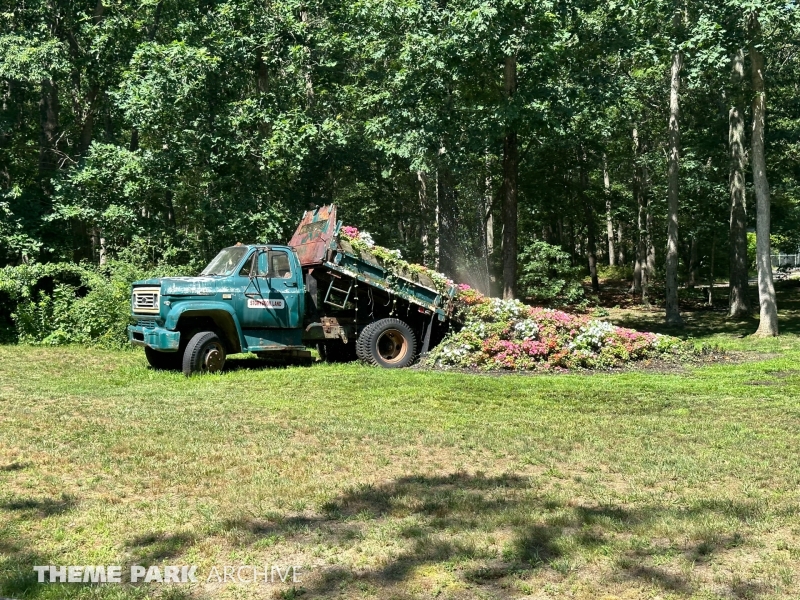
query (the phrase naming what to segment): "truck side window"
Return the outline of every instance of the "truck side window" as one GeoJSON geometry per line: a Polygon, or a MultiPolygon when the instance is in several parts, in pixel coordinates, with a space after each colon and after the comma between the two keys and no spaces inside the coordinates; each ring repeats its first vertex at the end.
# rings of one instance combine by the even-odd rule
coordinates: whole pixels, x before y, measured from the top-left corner
{"type": "Polygon", "coordinates": [[[255,252],[246,260],[241,269],[238,276],[245,277],[249,277],[255,256],[255,252]]]}
{"type": "Polygon", "coordinates": [[[268,277],[273,278],[291,278],[292,274],[288,253],[281,251],[269,251],[269,260],[270,268],[268,277]]]}

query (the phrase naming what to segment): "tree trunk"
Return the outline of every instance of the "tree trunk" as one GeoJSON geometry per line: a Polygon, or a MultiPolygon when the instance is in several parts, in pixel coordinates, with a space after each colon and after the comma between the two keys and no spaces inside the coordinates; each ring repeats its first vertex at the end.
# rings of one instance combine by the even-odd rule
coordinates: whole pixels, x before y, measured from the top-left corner
{"type": "MultiPolygon", "coordinates": [[[[503,208],[503,298],[510,299],[516,297],[517,271],[517,223],[518,217],[517,194],[518,154],[517,141],[517,133],[514,125],[508,124],[504,141],[503,172],[503,187],[504,191],[503,208]]],[[[516,61],[515,56],[509,56],[505,58],[504,73],[504,84],[506,96],[509,104],[516,91],[517,82],[516,61]]]]}
{"type": "Polygon", "coordinates": [[[107,264],[107,244],[106,239],[101,232],[99,240],[100,244],[99,245],[99,263],[101,266],[107,264]]]}
{"type": "Polygon", "coordinates": [[[483,209],[485,240],[484,249],[485,265],[487,280],[486,292],[491,296],[495,296],[495,277],[493,264],[494,246],[494,229],[492,183],[490,166],[487,152],[486,167],[486,173],[483,209]]]}
{"type": "MultiPolygon", "coordinates": [[[[452,171],[443,159],[439,167],[437,180],[438,216],[438,255],[439,263],[438,270],[454,280],[459,276],[458,271],[460,259],[462,254],[457,234],[460,219],[457,201],[457,192],[452,171]]],[[[441,149],[440,158],[445,158],[444,148],[441,149]]]]}
{"type": "Polygon", "coordinates": [[[592,289],[597,294],[600,290],[597,270],[596,241],[597,234],[596,229],[596,217],[594,208],[587,193],[588,183],[588,176],[586,168],[586,154],[582,147],[579,164],[580,176],[580,192],[583,205],[587,229],[587,242],[586,251],[591,281],[592,289]]]}
{"type": "Polygon", "coordinates": [[[606,224],[608,244],[608,256],[609,266],[616,266],[616,254],[614,240],[614,230],[612,218],[610,188],[610,179],[608,170],[607,157],[603,152],[603,170],[604,188],[606,200],[606,224]]]}
{"type": "Polygon", "coordinates": [[[314,89],[312,77],[311,54],[311,39],[308,12],[305,8],[300,11],[301,21],[303,24],[305,41],[304,54],[305,60],[304,73],[306,97],[306,102],[308,107],[312,106],[314,101],[314,89]]]}
{"type": "Polygon", "coordinates": [[[642,304],[649,306],[649,287],[651,280],[651,274],[648,262],[649,254],[649,238],[647,226],[648,209],[646,203],[642,203],[639,207],[639,219],[640,237],[638,250],[640,254],[637,258],[639,264],[640,274],[640,291],[642,304]]]}
{"type": "Polygon", "coordinates": [[[422,248],[422,264],[429,267],[432,265],[429,238],[427,217],[429,213],[428,209],[427,188],[427,176],[424,171],[418,170],[417,177],[419,184],[419,188],[418,195],[421,214],[420,241],[422,248]]]}
{"type": "Polygon", "coordinates": [[[94,119],[94,115],[96,108],[96,100],[99,93],[99,87],[95,83],[89,91],[86,108],[84,112],[84,120],[82,125],[78,149],[78,153],[81,157],[86,155],[90,146],[93,137],[94,119]]]}
{"type": "Polygon", "coordinates": [[[594,211],[586,204],[585,211],[587,222],[587,256],[592,288],[593,292],[598,293],[600,289],[597,268],[596,228],[594,211]]]}
{"type": "Polygon", "coordinates": [[[654,237],[653,206],[650,198],[646,198],[646,231],[647,259],[646,264],[648,283],[652,283],[655,279],[656,271],[656,254],[654,241],[654,237]]]}
{"type": "Polygon", "coordinates": [[[91,231],[91,235],[92,255],[97,254],[99,264],[104,266],[107,262],[107,250],[106,239],[100,228],[94,226],[91,231]]]}
{"type": "Polygon", "coordinates": [[[642,149],[637,129],[635,126],[633,130],[634,154],[633,183],[633,194],[637,204],[637,226],[636,251],[632,292],[641,294],[642,302],[647,304],[647,288],[648,284],[647,261],[648,248],[647,237],[647,206],[644,185],[643,169],[639,163],[639,157],[642,149]]]}
{"type": "Polygon", "coordinates": [[[434,268],[437,272],[441,270],[441,250],[440,209],[440,183],[439,185],[440,175],[439,171],[437,168],[436,177],[436,186],[434,218],[434,257],[433,255],[434,268]]]}
{"type": "MultiPolygon", "coordinates": [[[[654,239],[653,207],[649,191],[649,171],[645,162],[641,160],[640,167],[640,172],[639,187],[641,198],[641,202],[645,210],[645,260],[643,264],[643,268],[645,272],[647,286],[645,292],[649,291],[649,285],[654,281],[656,272],[656,257],[654,239]]],[[[647,151],[647,145],[643,139],[641,142],[641,155],[647,151]]]]}
{"type": "Polygon", "coordinates": [[[262,54],[263,50],[262,48],[258,48],[256,52],[256,79],[258,91],[262,94],[266,94],[269,90],[269,82],[268,71],[266,63],[264,62],[262,54]]]}
{"type": "Polygon", "coordinates": [[[690,256],[688,288],[693,289],[697,284],[697,270],[698,266],[697,245],[697,236],[696,234],[692,236],[690,246],[690,256]]]}
{"type": "Polygon", "coordinates": [[[715,235],[712,240],[711,254],[710,259],[709,281],[708,290],[708,301],[707,303],[709,307],[713,307],[714,297],[714,286],[715,276],[715,261],[716,239],[715,235]]]}
{"type": "Polygon", "coordinates": [[[729,112],[729,138],[730,160],[729,187],[731,196],[729,242],[730,256],[729,301],[729,317],[740,318],[749,315],[748,282],[746,196],[745,187],[744,112],[741,106],[740,92],[744,76],[744,51],[740,49],[735,54],[732,62],[733,104],[729,112]]]}
{"type": "Polygon", "coordinates": [[[641,295],[642,302],[647,303],[648,280],[647,265],[647,241],[646,218],[646,206],[642,201],[642,197],[639,193],[639,198],[637,220],[638,235],[636,247],[636,258],[634,270],[634,285],[633,292],[641,295]]]}
{"type": "Polygon", "coordinates": [[[764,57],[757,44],[760,40],[760,26],[757,14],[752,14],[750,26],[754,37],[749,49],[752,73],[752,82],[754,95],[752,108],[753,120],[753,128],[751,146],[753,181],[756,199],[757,221],[756,225],[758,282],[760,309],[760,320],[756,335],[765,336],[775,336],[779,334],[778,325],[776,295],[773,281],[770,254],[770,199],[765,160],[764,137],[766,104],[764,78],[764,57]]]}
{"type": "Polygon", "coordinates": [[[618,263],[618,264],[624,267],[626,264],[626,243],[624,235],[625,233],[625,228],[624,223],[622,218],[618,221],[617,232],[618,263]]]}
{"type": "Polygon", "coordinates": [[[668,220],[666,262],[666,322],[673,325],[682,325],[683,321],[679,311],[677,270],[678,266],[678,240],[679,172],[680,142],[679,115],[679,102],[680,74],[683,64],[683,55],[681,51],[676,51],[673,55],[671,71],[671,79],[669,103],[668,205],[668,220]]]}
{"type": "Polygon", "coordinates": [[[172,232],[175,228],[175,215],[173,197],[173,191],[167,188],[165,195],[166,221],[167,229],[172,232]]]}
{"type": "Polygon", "coordinates": [[[43,192],[47,195],[52,194],[51,178],[57,168],[57,149],[59,133],[59,106],[58,89],[56,83],[50,79],[44,79],[41,83],[41,94],[39,103],[40,113],[39,173],[40,183],[43,192]]]}

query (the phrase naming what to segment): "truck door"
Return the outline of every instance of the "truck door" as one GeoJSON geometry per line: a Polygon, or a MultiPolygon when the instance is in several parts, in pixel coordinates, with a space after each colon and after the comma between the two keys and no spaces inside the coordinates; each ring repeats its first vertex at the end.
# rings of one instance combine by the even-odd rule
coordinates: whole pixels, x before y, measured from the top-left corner
{"type": "Polygon", "coordinates": [[[302,275],[295,261],[292,261],[288,251],[279,249],[259,250],[253,256],[254,264],[250,264],[254,275],[249,281],[240,299],[242,329],[274,328],[287,329],[299,328],[302,324],[302,290],[299,283],[302,275]]]}

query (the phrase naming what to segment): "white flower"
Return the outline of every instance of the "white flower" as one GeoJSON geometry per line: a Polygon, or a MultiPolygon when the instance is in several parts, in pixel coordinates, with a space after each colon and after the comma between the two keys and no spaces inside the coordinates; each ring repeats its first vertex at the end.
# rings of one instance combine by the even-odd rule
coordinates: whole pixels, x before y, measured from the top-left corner
{"type": "Polygon", "coordinates": [[[613,333],[615,328],[612,324],[604,321],[592,320],[581,328],[579,333],[569,345],[569,350],[574,350],[578,349],[585,353],[600,350],[613,333]]]}
{"type": "Polygon", "coordinates": [[[375,243],[371,235],[367,232],[362,231],[359,235],[359,240],[363,242],[367,247],[371,248],[375,246],[375,243]]]}
{"type": "Polygon", "coordinates": [[[539,330],[538,326],[534,320],[530,319],[526,319],[515,323],[514,328],[515,334],[525,340],[531,340],[536,338],[539,330]]]}

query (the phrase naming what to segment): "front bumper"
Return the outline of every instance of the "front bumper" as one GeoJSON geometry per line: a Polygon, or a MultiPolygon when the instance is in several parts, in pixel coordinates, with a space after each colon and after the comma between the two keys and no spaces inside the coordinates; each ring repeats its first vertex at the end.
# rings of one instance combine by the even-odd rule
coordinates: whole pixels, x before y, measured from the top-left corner
{"type": "Polygon", "coordinates": [[[127,328],[129,340],[131,344],[141,346],[146,346],[162,352],[173,352],[179,350],[180,340],[180,331],[173,331],[160,327],[144,327],[137,325],[129,325],[127,328]]]}

